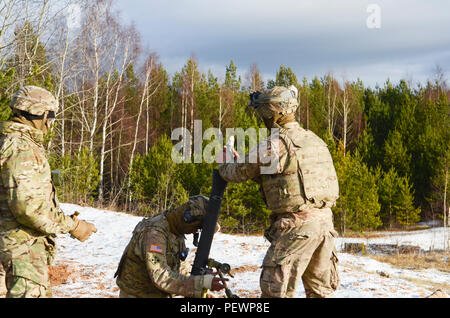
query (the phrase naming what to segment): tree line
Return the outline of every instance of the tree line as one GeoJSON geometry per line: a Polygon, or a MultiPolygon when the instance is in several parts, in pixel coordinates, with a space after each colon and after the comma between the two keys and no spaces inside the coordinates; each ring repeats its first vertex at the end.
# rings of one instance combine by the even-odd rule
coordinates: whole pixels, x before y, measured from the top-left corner
{"type": "MultiPolygon", "coordinates": [[[[218,76],[211,71],[202,72],[195,54],[188,58],[183,68],[171,75],[166,71],[157,54],[142,46],[139,32],[132,26],[122,22],[112,0],[62,0],[1,0],[0,5],[0,118],[7,121],[11,115],[8,105],[14,92],[22,85],[37,85],[52,91],[61,104],[56,126],[45,140],[52,168],[61,172],[58,184],[58,194],[61,201],[116,208],[139,215],[152,215],[182,202],[192,195],[209,194],[213,164],[175,163],[170,159],[174,142],[170,139],[173,129],[181,127],[193,132],[194,120],[202,120],[204,130],[214,126],[225,132],[226,128],[263,127],[263,123],[247,106],[249,93],[279,85],[295,85],[299,91],[299,109],[296,117],[303,127],[313,131],[328,143],[338,174],[341,195],[334,210],[336,227],[340,232],[407,227],[424,220],[441,220],[447,217],[449,151],[450,139],[449,127],[450,93],[443,71],[438,68],[427,82],[415,85],[405,79],[393,84],[389,79],[382,87],[366,87],[362,81],[339,78],[330,73],[310,79],[299,79],[290,67],[281,65],[273,80],[265,81],[256,63],[241,73],[233,61],[224,66],[224,76],[218,76]]],[[[260,197],[258,184],[229,184],[222,207],[221,222],[224,229],[232,232],[251,233],[262,231],[269,221],[270,214],[260,197]]]]}

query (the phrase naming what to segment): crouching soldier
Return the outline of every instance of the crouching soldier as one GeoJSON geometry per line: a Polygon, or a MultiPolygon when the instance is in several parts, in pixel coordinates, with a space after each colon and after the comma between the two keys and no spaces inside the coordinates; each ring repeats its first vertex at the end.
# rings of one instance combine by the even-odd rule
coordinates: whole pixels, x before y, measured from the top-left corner
{"type": "Polygon", "coordinates": [[[150,218],[143,219],[135,228],[131,239],[122,256],[116,274],[121,298],[169,298],[176,295],[193,298],[200,298],[204,289],[218,291],[224,288],[220,279],[212,275],[190,276],[183,274],[181,268],[182,262],[186,259],[188,251],[185,244],[185,234],[195,234],[201,229],[209,199],[203,196],[190,197],[188,202],[178,207],[163,212],[150,218]]]}

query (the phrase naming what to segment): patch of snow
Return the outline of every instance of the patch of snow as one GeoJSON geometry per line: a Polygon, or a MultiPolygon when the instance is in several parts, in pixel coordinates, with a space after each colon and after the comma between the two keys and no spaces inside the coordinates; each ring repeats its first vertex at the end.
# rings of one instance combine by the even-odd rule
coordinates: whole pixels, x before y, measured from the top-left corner
{"type": "MultiPolygon", "coordinates": [[[[68,264],[79,273],[65,284],[53,287],[55,297],[83,298],[118,297],[119,290],[113,277],[122,254],[131,237],[133,229],[142,218],[118,212],[102,210],[70,204],[61,204],[64,213],[70,215],[77,211],[81,212],[79,218],[94,223],[98,230],[90,239],[83,243],[73,239],[68,235],[59,235],[57,239],[58,248],[54,266],[68,264]]],[[[450,274],[434,270],[417,271],[398,269],[388,264],[379,262],[367,257],[342,253],[338,253],[341,285],[334,297],[345,298],[350,297],[354,298],[425,297],[433,289],[415,285],[411,280],[417,279],[428,282],[450,284],[450,274]],[[389,277],[380,276],[380,272],[386,273],[389,277]]],[[[240,236],[217,233],[214,237],[210,256],[218,261],[230,264],[233,269],[242,269],[235,273],[235,278],[230,278],[229,285],[232,291],[242,297],[256,297],[260,296],[259,283],[262,262],[270,243],[261,236],[240,236]]],[[[365,239],[336,238],[336,245],[339,251],[346,242],[364,242],[390,244],[403,244],[418,245],[425,249],[439,248],[443,229],[436,228],[424,231],[395,233],[384,233],[382,238],[365,239]]],[[[191,251],[195,249],[192,235],[187,235],[186,245],[191,251]]],[[[300,282],[296,297],[305,297],[303,286],[300,282]]],[[[191,265],[196,254],[191,252],[187,260],[191,265]]]]}
{"type": "MultiPolygon", "coordinates": [[[[343,249],[346,243],[365,243],[366,245],[373,244],[385,244],[404,245],[417,246],[426,251],[443,250],[445,241],[449,237],[444,235],[445,231],[444,227],[439,228],[433,228],[425,230],[398,232],[379,232],[376,234],[382,237],[366,238],[368,239],[360,238],[337,238],[335,241],[336,246],[339,251],[343,249]]],[[[450,234],[450,229],[447,227],[447,233],[450,234]]]]}

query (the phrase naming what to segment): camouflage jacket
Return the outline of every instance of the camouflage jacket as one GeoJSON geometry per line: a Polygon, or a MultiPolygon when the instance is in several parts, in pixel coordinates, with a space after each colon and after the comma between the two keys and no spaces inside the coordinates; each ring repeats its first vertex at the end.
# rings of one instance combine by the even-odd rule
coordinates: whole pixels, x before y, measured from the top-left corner
{"type": "Polygon", "coordinates": [[[54,252],[55,247],[53,237],[59,233],[68,233],[74,228],[75,224],[71,218],[60,211],[52,181],[50,167],[42,144],[43,140],[43,133],[39,130],[23,124],[12,122],[0,122],[0,169],[1,173],[0,196],[0,251],[12,253],[22,245],[30,245],[37,240],[43,240],[50,251],[54,252]]]}
{"type": "Polygon", "coordinates": [[[337,178],[331,156],[326,144],[312,132],[305,130],[295,121],[284,125],[280,131],[279,138],[275,138],[264,141],[247,155],[244,163],[227,163],[219,166],[219,172],[224,179],[229,182],[241,182],[251,179],[261,184],[261,191],[268,207],[274,214],[279,214],[302,211],[315,208],[332,207],[335,203],[339,193],[337,178]],[[250,158],[258,158],[255,163],[250,163],[250,158]]]}
{"type": "Polygon", "coordinates": [[[186,250],[184,235],[175,235],[169,229],[169,224],[163,213],[153,217],[142,220],[133,231],[133,235],[123,254],[116,273],[117,277],[117,284],[123,292],[132,297],[145,298],[166,298],[175,295],[200,298],[204,289],[211,289],[212,275],[198,276],[189,276],[182,269],[182,265],[180,257],[180,253],[186,250]]]}

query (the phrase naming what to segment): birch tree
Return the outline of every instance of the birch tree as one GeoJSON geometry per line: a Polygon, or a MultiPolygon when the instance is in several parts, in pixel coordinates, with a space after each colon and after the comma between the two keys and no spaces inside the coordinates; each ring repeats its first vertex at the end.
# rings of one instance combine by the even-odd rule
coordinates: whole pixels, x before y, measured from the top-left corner
{"type": "MultiPolygon", "coordinates": [[[[146,61],[144,68],[144,80],[140,103],[135,127],[134,138],[129,165],[129,172],[132,169],[135,155],[138,143],[139,125],[143,111],[144,106],[151,97],[155,94],[159,87],[152,87],[151,78],[152,71],[155,66],[155,56],[151,55],[146,61]]],[[[131,202],[130,182],[130,178],[128,178],[128,189],[127,202],[131,202]]]]}

